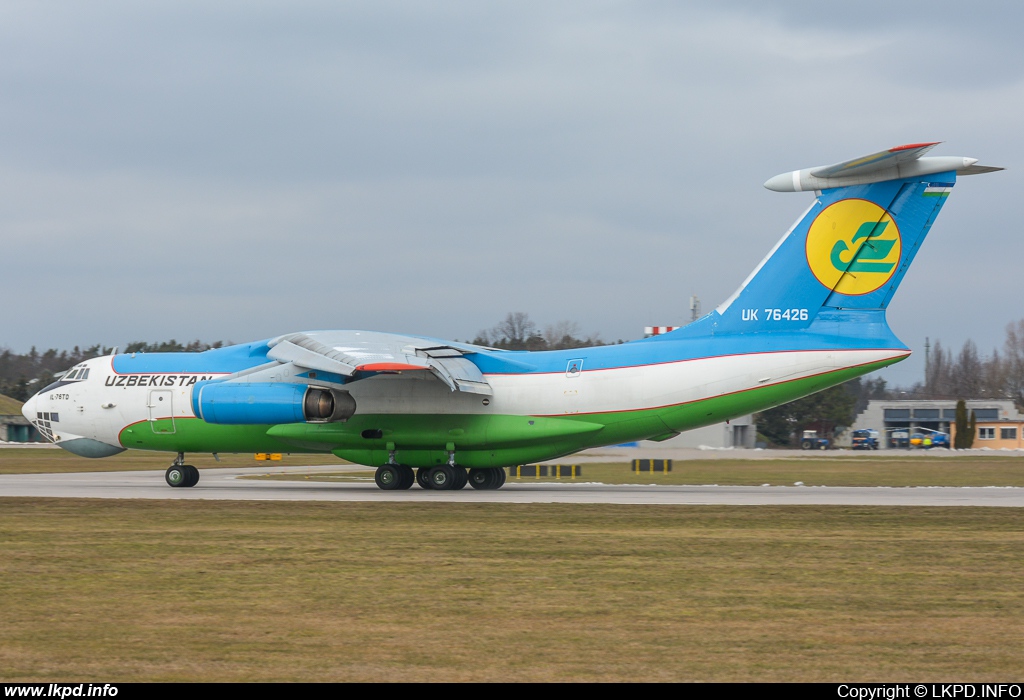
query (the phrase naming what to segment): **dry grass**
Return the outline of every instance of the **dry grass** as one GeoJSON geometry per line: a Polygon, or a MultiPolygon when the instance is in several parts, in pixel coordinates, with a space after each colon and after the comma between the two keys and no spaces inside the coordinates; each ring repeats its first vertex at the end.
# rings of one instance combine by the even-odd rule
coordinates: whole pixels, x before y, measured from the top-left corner
{"type": "Polygon", "coordinates": [[[841,680],[1018,680],[1024,651],[1024,525],[1014,509],[787,507],[662,507],[558,505],[169,502],[1,499],[0,509],[0,681],[69,679],[102,681],[213,680],[415,681],[498,680],[832,681],[841,680]]]}
{"type": "Polygon", "coordinates": [[[20,416],[23,403],[5,395],[0,394],[0,415],[11,415],[20,416]]]}
{"type": "MultiPolygon", "coordinates": [[[[83,458],[58,448],[0,448],[0,474],[126,471],[157,469],[166,469],[174,459],[174,453],[130,450],[111,457],[96,459],[83,458]]],[[[222,467],[272,466],[345,463],[331,455],[284,454],[281,461],[256,461],[253,454],[221,454],[219,463],[211,454],[188,453],[187,462],[203,469],[222,467]]]]}
{"type": "Polygon", "coordinates": [[[860,457],[757,459],[728,459],[674,461],[672,472],[633,474],[628,467],[614,464],[583,465],[584,479],[608,483],[758,485],[792,485],[798,481],[810,486],[1024,486],[1024,458],[996,456],[883,456],[876,455],[860,457]]]}
{"type": "MultiPolygon", "coordinates": [[[[920,457],[911,458],[866,457],[862,458],[723,459],[675,461],[672,472],[634,474],[628,463],[583,463],[577,482],[598,482],[610,484],[741,485],[791,485],[800,482],[808,486],[1003,486],[1024,487],[1024,459],[1017,457],[920,457]]],[[[339,473],[327,472],[304,474],[267,474],[245,478],[276,480],[367,481],[373,478],[373,470],[357,471],[347,470],[339,473]]],[[[509,482],[516,483],[571,481],[567,476],[561,479],[510,476],[509,482]]]]}

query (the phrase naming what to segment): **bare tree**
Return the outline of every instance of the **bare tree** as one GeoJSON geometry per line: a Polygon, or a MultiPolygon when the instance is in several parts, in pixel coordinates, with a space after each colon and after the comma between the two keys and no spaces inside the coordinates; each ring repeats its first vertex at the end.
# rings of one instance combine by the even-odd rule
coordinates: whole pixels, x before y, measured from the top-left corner
{"type": "Polygon", "coordinates": [[[978,354],[977,345],[971,340],[966,340],[960,352],[955,363],[951,369],[950,378],[950,390],[952,395],[958,398],[973,398],[980,397],[982,386],[982,364],[978,354]]]}
{"type": "Polygon", "coordinates": [[[1006,329],[1006,337],[1004,347],[1004,360],[1003,385],[1006,395],[1014,399],[1018,406],[1024,406],[1024,318],[1008,325],[1006,329]]]}

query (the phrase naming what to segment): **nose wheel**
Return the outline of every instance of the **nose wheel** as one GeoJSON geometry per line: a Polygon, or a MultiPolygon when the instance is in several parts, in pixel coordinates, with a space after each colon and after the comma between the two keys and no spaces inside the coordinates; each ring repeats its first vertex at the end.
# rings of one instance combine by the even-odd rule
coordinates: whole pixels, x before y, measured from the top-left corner
{"type": "Polygon", "coordinates": [[[199,470],[195,467],[191,465],[173,465],[166,470],[165,479],[168,485],[172,487],[190,487],[195,486],[198,482],[200,477],[199,470]]]}
{"type": "Polygon", "coordinates": [[[198,483],[200,476],[199,471],[195,466],[183,464],[184,454],[179,452],[176,461],[165,471],[165,479],[168,485],[172,487],[193,487],[198,483]]]}

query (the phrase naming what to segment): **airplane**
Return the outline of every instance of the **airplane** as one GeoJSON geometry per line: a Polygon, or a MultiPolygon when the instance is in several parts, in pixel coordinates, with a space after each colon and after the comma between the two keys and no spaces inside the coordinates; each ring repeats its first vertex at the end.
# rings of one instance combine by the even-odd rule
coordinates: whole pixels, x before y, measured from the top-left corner
{"type": "Polygon", "coordinates": [[[1003,169],[979,165],[976,158],[925,156],[938,142],[908,144],[836,164],[788,172],[769,179],[764,186],[778,192],[815,192],[813,203],[730,297],[702,318],[668,333],[616,345],[539,352],[509,351],[424,337],[371,331],[308,331],[196,353],[117,353],[77,364],[25,403],[23,413],[48,440],[79,456],[99,458],[134,449],[177,453],[164,478],[171,487],[195,487],[200,471],[185,462],[185,453],[275,452],[332,454],[347,461],[376,468],[375,483],[383,490],[409,489],[414,483],[427,490],[498,489],[505,483],[505,467],[558,458],[589,448],[642,440],[664,441],[683,431],[732,419],[794,400],[906,359],[910,351],[887,326],[886,309],[958,177],[1003,169]]]}

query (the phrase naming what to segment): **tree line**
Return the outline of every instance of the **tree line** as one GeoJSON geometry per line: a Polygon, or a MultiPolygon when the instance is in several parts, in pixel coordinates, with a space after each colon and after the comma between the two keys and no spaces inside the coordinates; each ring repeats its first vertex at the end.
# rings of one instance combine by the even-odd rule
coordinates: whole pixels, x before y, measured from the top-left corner
{"type": "Polygon", "coordinates": [[[479,331],[473,340],[473,344],[507,350],[523,350],[534,351],[568,349],[606,345],[598,333],[583,335],[577,322],[565,320],[546,326],[542,329],[524,312],[509,312],[504,319],[491,328],[479,331]]]}
{"type": "MultiPolygon", "coordinates": [[[[0,394],[25,402],[33,394],[53,381],[56,375],[85,360],[110,354],[116,349],[98,344],[84,348],[76,346],[70,351],[50,348],[41,353],[33,346],[28,353],[17,354],[8,349],[0,350],[0,394]]],[[[138,341],[127,344],[120,352],[199,352],[207,349],[224,346],[223,342],[208,344],[198,340],[185,344],[173,340],[154,343],[138,341]]]]}
{"type": "Polygon", "coordinates": [[[821,436],[834,436],[838,427],[849,427],[871,399],[891,400],[908,398],[958,401],[958,415],[957,440],[965,443],[954,447],[971,446],[966,442],[973,439],[973,415],[969,416],[959,402],[965,399],[1011,399],[1020,408],[1024,408],[1024,319],[1007,325],[1002,353],[997,349],[983,358],[972,340],[966,340],[959,352],[948,351],[938,339],[928,353],[924,380],[905,388],[900,387],[888,388],[884,379],[867,377],[859,378],[817,394],[758,413],[758,432],[772,443],[781,446],[796,446],[803,430],[818,430],[821,436]]]}
{"type": "MultiPolygon", "coordinates": [[[[115,348],[100,345],[94,345],[83,349],[76,345],[71,351],[54,349],[39,352],[34,346],[28,353],[17,354],[8,349],[0,349],[0,393],[23,402],[54,380],[54,376],[85,360],[111,354],[115,348]]],[[[599,333],[583,334],[577,322],[565,320],[541,327],[524,312],[509,312],[504,318],[492,327],[478,332],[472,343],[507,350],[556,350],[605,345],[599,333]]],[[[198,352],[225,346],[224,342],[207,343],[197,340],[185,344],[173,340],[151,343],[143,341],[132,342],[117,351],[126,353],[141,352],[198,352]]]]}
{"type": "MultiPolygon", "coordinates": [[[[834,436],[837,428],[848,427],[870,400],[903,398],[940,399],[990,398],[1011,399],[1020,407],[1024,407],[1024,323],[1024,319],[1008,324],[1002,352],[995,350],[987,357],[981,356],[974,342],[968,339],[958,353],[946,349],[938,339],[929,353],[924,380],[907,388],[889,387],[881,377],[861,377],[805,398],[761,412],[757,417],[760,434],[774,444],[785,446],[796,444],[802,430],[815,429],[823,436],[834,436]]],[[[541,327],[524,312],[510,312],[492,327],[478,332],[472,343],[507,350],[558,350],[606,345],[598,333],[583,334],[577,322],[566,320],[541,327]]],[[[114,348],[94,345],[83,349],[77,346],[70,351],[50,349],[41,353],[34,347],[27,353],[18,355],[7,349],[0,351],[0,393],[22,401],[53,380],[54,375],[86,359],[110,354],[114,348]]],[[[207,343],[197,340],[184,344],[173,340],[153,343],[138,340],[125,346],[122,352],[197,352],[224,346],[224,342],[207,343]]]]}

